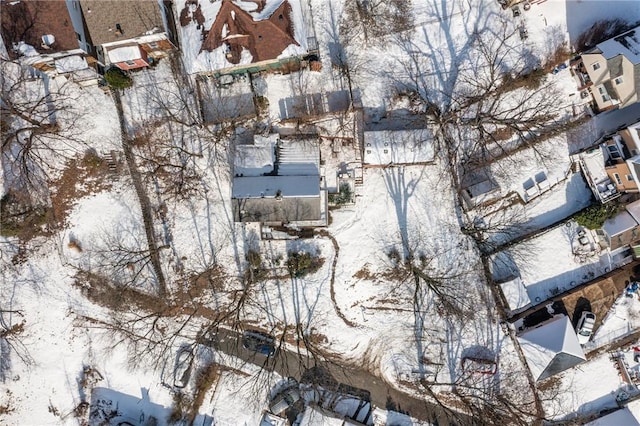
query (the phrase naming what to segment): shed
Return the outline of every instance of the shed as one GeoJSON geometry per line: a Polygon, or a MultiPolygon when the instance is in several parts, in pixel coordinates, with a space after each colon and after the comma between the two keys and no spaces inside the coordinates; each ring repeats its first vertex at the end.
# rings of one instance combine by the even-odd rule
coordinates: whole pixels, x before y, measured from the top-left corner
{"type": "Polygon", "coordinates": [[[550,320],[535,328],[526,331],[517,337],[530,369],[536,381],[540,381],[574,367],[586,360],[584,353],[569,319],[566,315],[558,315],[550,320]]]}
{"type": "Polygon", "coordinates": [[[526,289],[520,277],[515,278],[499,285],[511,312],[519,311],[531,305],[531,301],[529,297],[526,289]]]}
{"type": "Polygon", "coordinates": [[[638,223],[630,213],[626,210],[621,212],[614,217],[606,220],[602,226],[602,230],[605,234],[607,241],[611,250],[614,250],[629,244],[638,239],[638,223]]]}

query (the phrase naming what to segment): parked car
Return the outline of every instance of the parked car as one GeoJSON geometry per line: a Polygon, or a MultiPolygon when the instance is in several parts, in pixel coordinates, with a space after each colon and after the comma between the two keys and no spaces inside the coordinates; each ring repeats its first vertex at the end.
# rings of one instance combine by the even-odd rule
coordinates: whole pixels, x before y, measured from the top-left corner
{"type": "Polygon", "coordinates": [[[261,354],[267,356],[274,355],[276,351],[276,341],[275,337],[257,330],[248,330],[243,333],[242,340],[242,344],[244,348],[261,354]]]}
{"type": "Polygon", "coordinates": [[[592,334],[595,323],[596,317],[592,312],[584,311],[576,327],[576,332],[578,339],[579,343],[582,345],[586,344],[589,340],[592,334]]]}
{"type": "Polygon", "coordinates": [[[279,414],[288,409],[296,403],[300,398],[299,386],[297,383],[289,386],[284,389],[274,397],[272,401],[269,406],[269,410],[274,414],[279,414]]]}
{"type": "Polygon", "coordinates": [[[519,17],[521,14],[520,8],[518,6],[514,6],[512,9],[513,17],[519,17]]]}

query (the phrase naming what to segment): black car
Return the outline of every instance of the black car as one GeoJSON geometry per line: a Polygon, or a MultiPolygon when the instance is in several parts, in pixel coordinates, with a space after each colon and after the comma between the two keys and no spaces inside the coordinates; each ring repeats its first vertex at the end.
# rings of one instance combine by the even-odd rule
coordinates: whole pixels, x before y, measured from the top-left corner
{"type": "Polygon", "coordinates": [[[276,339],[271,335],[255,330],[248,330],[243,333],[242,340],[242,344],[244,348],[261,354],[267,356],[275,355],[276,349],[276,339]]]}

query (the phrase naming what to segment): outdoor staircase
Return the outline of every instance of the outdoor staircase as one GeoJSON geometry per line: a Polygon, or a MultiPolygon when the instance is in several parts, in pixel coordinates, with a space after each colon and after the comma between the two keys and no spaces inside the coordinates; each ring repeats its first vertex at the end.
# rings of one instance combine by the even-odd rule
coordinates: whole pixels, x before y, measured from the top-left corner
{"type": "Polygon", "coordinates": [[[118,175],[118,164],[116,160],[117,156],[117,154],[115,151],[111,150],[111,151],[103,153],[103,157],[107,164],[110,173],[111,173],[112,177],[117,177],[118,175]]]}

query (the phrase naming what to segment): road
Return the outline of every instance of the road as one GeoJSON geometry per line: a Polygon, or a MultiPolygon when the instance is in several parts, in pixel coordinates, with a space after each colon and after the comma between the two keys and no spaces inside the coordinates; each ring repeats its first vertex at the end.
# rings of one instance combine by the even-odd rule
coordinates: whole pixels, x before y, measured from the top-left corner
{"type": "MultiPolygon", "coordinates": [[[[458,415],[454,418],[438,405],[402,392],[392,387],[383,380],[364,369],[346,366],[340,366],[334,363],[323,361],[315,361],[304,354],[299,354],[293,351],[279,350],[276,355],[270,358],[257,354],[242,347],[239,334],[235,331],[219,328],[214,346],[219,350],[253,364],[261,366],[270,371],[274,371],[284,377],[292,377],[299,381],[309,376],[309,368],[314,367],[319,370],[324,369],[337,382],[368,391],[370,395],[370,401],[374,406],[407,414],[417,419],[431,422],[436,418],[439,425],[459,425],[472,424],[471,419],[465,415],[458,415]]],[[[318,382],[327,381],[326,376],[318,378],[318,382]]]]}

